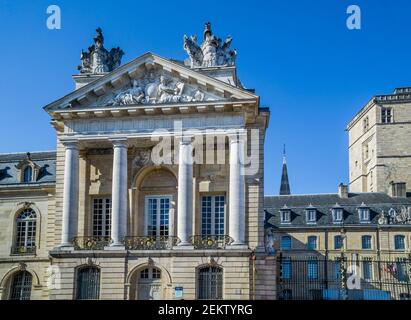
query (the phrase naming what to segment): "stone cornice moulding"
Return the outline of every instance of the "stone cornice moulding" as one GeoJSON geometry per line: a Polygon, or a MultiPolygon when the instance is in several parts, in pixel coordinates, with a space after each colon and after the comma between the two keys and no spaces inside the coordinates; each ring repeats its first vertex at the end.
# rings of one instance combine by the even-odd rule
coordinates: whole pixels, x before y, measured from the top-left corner
{"type": "Polygon", "coordinates": [[[247,119],[251,120],[257,115],[255,112],[256,101],[247,99],[246,100],[226,101],[207,101],[191,103],[159,104],[139,105],[135,105],[112,107],[78,108],[66,109],[52,111],[51,114],[55,120],[65,121],[66,120],[82,119],[103,118],[110,118],[131,117],[149,115],[191,114],[202,113],[216,113],[239,112],[244,111],[247,119]]]}

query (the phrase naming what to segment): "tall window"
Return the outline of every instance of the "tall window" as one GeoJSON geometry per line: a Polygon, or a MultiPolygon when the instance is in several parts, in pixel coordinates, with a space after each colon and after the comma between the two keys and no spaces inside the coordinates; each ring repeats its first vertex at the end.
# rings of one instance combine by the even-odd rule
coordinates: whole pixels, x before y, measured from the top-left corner
{"type": "Polygon", "coordinates": [[[396,250],[405,250],[405,236],[403,235],[395,235],[394,240],[395,251],[396,250]]]}
{"type": "Polygon", "coordinates": [[[169,236],[169,216],[171,197],[167,196],[151,196],[146,198],[146,234],[149,236],[169,236]]]}
{"type": "Polygon", "coordinates": [[[14,274],[14,275],[11,281],[10,294],[9,299],[12,300],[30,300],[32,283],[32,276],[29,272],[25,271],[21,271],[14,274]]]}
{"type": "Polygon", "coordinates": [[[309,236],[307,240],[307,249],[310,250],[316,250],[317,248],[317,237],[315,236],[309,236]]]}
{"type": "Polygon", "coordinates": [[[341,235],[336,235],[338,236],[334,236],[334,249],[336,250],[340,250],[343,246],[343,239],[341,235]]]}
{"type": "Polygon", "coordinates": [[[362,237],[362,249],[366,250],[371,249],[372,245],[372,240],[371,236],[367,235],[363,236],[362,237]]]}
{"type": "Polygon", "coordinates": [[[381,110],[381,122],[384,123],[392,123],[392,108],[383,107],[381,110]]]}
{"type": "Polygon", "coordinates": [[[16,239],[14,247],[13,253],[21,253],[30,252],[35,250],[36,242],[36,227],[37,217],[35,212],[32,208],[27,208],[22,211],[18,216],[16,220],[16,239]]]}
{"type": "Polygon", "coordinates": [[[364,259],[363,263],[363,279],[367,281],[373,280],[372,279],[372,261],[369,259],[364,259]]]}
{"type": "Polygon", "coordinates": [[[308,268],[307,273],[308,279],[312,280],[317,279],[318,279],[318,261],[314,259],[310,259],[308,262],[307,266],[308,268]]]}
{"type": "Polygon", "coordinates": [[[202,199],[201,224],[201,231],[202,235],[224,235],[224,226],[225,204],[225,195],[219,195],[217,196],[203,196],[202,199]]]}
{"type": "Polygon", "coordinates": [[[288,280],[286,279],[291,279],[292,275],[292,263],[290,258],[285,258],[282,260],[281,267],[281,279],[288,280]]]}
{"type": "Polygon", "coordinates": [[[26,166],[23,172],[23,182],[31,182],[32,180],[32,168],[31,166],[27,166],[27,168],[26,166]]]}
{"type": "Polygon", "coordinates": [[[281,249],[286,250],[290,250],[292,245],[291,244],[291,237],[289,236],[282,236],[281,239],[281,249]]]}
{"type": "Polygon", "coordinates": [[[110,237],[111,233],[111,198],[94,198],[93,201],[93,236],[100,237],[110,237]]]}
{"type": "Polygon", "coordinates": [[[217,300],[221,300],[223,297],[223,269],[215,266],[208,266],[199,269],[198,274],[198,299],[217,300]]]}
{"type": "Polygon", "coordinates": [[[96,267],[85,267],[77,270],[77,286],[76,299],[81,300],[95,300],[99,299],[100,289],[100,270],[96,267]]]}

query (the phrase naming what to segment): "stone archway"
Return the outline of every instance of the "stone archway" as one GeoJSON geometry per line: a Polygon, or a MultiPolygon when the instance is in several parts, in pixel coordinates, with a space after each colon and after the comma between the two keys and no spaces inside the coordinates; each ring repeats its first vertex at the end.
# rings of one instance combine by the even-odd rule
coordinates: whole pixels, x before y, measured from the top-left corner
{"type": "Polygon", "coordinates": [[[167,270],[153,263],[146,263],[136,267],[131,271],[127,281],[129,288],[129,300],[160,300],[169,299],[170,297],[171,278],[167,270]]]}

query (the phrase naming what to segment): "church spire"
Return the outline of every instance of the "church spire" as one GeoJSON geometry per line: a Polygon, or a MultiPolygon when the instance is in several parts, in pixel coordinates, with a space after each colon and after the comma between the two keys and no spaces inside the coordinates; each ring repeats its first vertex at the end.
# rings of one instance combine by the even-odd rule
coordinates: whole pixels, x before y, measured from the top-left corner
{"type": "Polygon", "coordinates": [[[280,195],[291,195],[290,188],[288,177],[287,167],[286,160],[286,155],[285,146],[284,144],[283,153],[283,157],[282,172],[280,190],[280,195]]]}

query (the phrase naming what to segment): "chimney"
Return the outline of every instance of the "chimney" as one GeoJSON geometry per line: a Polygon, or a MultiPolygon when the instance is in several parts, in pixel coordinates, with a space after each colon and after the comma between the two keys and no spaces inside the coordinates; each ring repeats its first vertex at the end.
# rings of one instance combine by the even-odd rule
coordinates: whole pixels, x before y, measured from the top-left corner
{"type": "Polygon", "coordinates": [[[404,182],[395,182],[391,181],[390,183],[389,190],[389,196],[397,198],[406,198],[406,183],[404,182]]]}
{"type": "Polygon", "coordinates": [[[340,198],[344,198],[344,199],[348,198],[348,185],[346,185],[342,183],[340,183],[338,187],[338,194],[340,198]]]}

